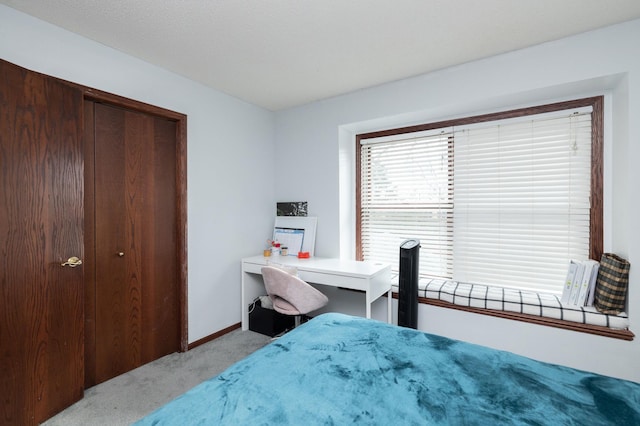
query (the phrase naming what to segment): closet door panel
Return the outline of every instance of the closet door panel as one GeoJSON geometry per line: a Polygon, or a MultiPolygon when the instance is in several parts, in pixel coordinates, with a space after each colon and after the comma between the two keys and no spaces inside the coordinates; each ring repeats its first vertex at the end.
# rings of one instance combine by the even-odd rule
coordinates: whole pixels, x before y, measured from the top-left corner
{"type": "Polygon", "coordinates": [[[0,395],[0,424],[32,425],[43,421],[80,399],[83,394],[83,265],[72,267],[61,265],[72,256],[83,258],[83,203],[82,92],[59,80],[30,71],[0,60],[0,395]]]}
{"type": "Polygon", "coordinates": [[[95,103],[95,237],[96,305],[95,346],[96,384],[173,352],[179,349],[178,290],[176,244],[176,125],[174,121],[133,110],[95,103]]]}
{"type": "Polygon", "coordinates": [[[149,139],[144,164],[146,176],[144,180],[147,194],[143,208],[145,212],[142,231],[145,243],[145,255],[142,260],[143,286],[143,308],[142,362],[146,363],[165,355],[176,351],[179,346],[179,326],[178,309],[179,303],[177,282],[176,233],[176,173],[175,169],[176,159],[176,122],[158,117],[152,117],[153,137],[149,139]]]}
{"type": "Polygon", "coordinates": [[[135,262],[136,253],[129,243],[130,227],[136,224],[130,222],[132,214],[129,210],[132,202],[127,196],[128,183],[125,146],[129,135],[125,132],[127,118],[124,110],[100,104],[95,104],[95,193],[95,301],[95,330],[96,382],[99,383],[137,367],[140,361],[139,346],[140,332],[139,328],[140,316],[140,288],[135,271],[131,275],[129,271],[131,262],[135,262]]]}

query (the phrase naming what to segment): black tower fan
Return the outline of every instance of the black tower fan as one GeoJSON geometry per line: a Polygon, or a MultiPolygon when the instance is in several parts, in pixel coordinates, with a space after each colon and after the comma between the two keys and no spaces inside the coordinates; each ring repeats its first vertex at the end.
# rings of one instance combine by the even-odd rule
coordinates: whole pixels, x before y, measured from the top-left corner
{"type": "Polygon", "coordinates": [[[415,329],[417,329],[418,301],[419,259],[420,240],[411,239],[405,241],[400,245],[399,276],[398,319],[398,325],[415,329]]]}

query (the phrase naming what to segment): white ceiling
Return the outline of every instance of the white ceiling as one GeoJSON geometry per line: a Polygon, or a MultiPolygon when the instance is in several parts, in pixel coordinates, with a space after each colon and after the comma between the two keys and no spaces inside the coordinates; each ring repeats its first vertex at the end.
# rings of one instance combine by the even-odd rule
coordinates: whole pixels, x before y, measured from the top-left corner
{"type": "Polygon", "coordinates": [[[0,0],[4,4],[259,106],[275,111],[533,45],[640,17],[640,0],[280,0],[0,0]]]}

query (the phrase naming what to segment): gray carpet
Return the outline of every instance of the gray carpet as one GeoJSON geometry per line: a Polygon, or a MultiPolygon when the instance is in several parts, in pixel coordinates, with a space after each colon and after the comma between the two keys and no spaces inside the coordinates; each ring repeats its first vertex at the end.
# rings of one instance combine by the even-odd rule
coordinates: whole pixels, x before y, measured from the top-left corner
{"type": "Polygon", "coordinates": [[[229,366],[270,342],[270,337],[249,331],[236,330],[213,341],[197,347],[185,353],[175,353],[167,356],[86,390],[83,399],[47,421],[42,425],[53,426],[92,425],[129,425],[136,421],[203,381],[220,373],[229,366]]]}

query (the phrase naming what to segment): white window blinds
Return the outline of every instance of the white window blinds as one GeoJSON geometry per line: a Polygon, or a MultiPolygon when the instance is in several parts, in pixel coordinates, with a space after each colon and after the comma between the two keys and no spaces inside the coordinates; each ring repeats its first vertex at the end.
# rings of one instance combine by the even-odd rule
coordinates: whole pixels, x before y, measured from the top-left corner
{"type": "Polygon", "coordinates": [[[591,110],[582,109],[496,122],[488,122],[423,134],[407,134],[360,141],[360,244],[362,258],[387,262],[397,269],[400,242],[414,237],[421,241],[420,275],[450,278],[461,281],[560,293],[569,259],[587,259],[589,254],[591,145],[591,110]]]}
{"type": "Polygon", "coordinates": [[[451,277],[453,269],[453,185],[452,165],[453,143],[451,131],[432,135],[416,136],[399,140],[361,140],[361,248],[364,259],[373,259],[390,263],[397,272],[400,244],[406,239],[417,238],[421,241],[420,268],[421,273],[441,277],[451,277]]]}
{"type": "Polygon", "coordinates": [[[589,255],[591,144],[591,113],[575,113],[556,117],[544,117],[511,123],[507,121],[499,124],[456,130],[455,134],[454,223],[454,279],[466,282],[482,283],[552,292],[561,291],[569,259],[587,259],[589,255]]]}

